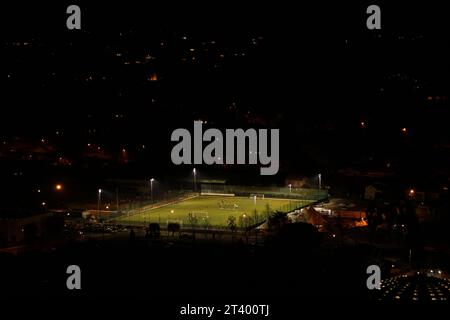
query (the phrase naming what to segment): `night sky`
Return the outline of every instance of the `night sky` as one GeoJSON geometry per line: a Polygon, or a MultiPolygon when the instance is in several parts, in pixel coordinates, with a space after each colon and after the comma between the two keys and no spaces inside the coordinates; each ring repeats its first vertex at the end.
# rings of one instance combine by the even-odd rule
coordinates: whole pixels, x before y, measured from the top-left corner
{"type": "MultiPolygon", "coordinates": [[[[291,173],[307,174],[353,168],[393,170],[406,183],[448,183],[450,152],[449,118],[450,54],[449,20],[444,5],[400,3],[394,5],[379,2],[382,12],[382,29],[374,31],[366,28],[366,7],[373,3],[346,4],[298,4],[224,3],[170,4],[158,2],[112,4],[108,2],[77,1],[82,11],[82,31],[67,30],[65,11],[70,2],[37,4],[20,3],[3,5],[1,46],[2,112],[0,119],[0,158],[3,178],[13,182],[17,176],[31,175],[31,182],[58,176],[62,172],[46,168],[61,167],[65,175],[74,175],[85,169],[112,169],[107,175],[121,174],[140,178],[183,170],[170,164],[170,134],[177,127],[191,128],[194,120],[206,120],[211,128],[281,128],[281,166],[279,176],[272,179],[277,183],[291,173]]],[[[223,172],[231,168],[215,168],[223,172]]]]}

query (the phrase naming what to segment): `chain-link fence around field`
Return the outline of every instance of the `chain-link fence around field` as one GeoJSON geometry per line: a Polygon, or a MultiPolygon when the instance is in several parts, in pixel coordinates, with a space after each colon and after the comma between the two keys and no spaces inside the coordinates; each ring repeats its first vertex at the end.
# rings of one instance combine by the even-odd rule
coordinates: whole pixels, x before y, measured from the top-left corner
{"type": "MultiPolygon", "coordinates": [[[[267,220],[270,215],[275,212],[289,213],[325,199],[329,196],[326,190],[298,188],[262,187],[201,184],[200,194],[196,193],[182,191],[178,192],[172,192],[170,197],[153,203],[147,200],[139,201],[135,201],[128,206],[121,206],[121,212],[109,218],[130,225],[147,225],[150,223],[157,223],[164,227],[166,223],[166,217],[161,218],[159,214],[152,217],[146,212],[149,210],[176,204],[197,196],[201,194],[205,195],[230,196],[243,197],[250,198],[254,196],[260,199],[284,199],[283,205],[275,206],[272,204],[263,209],[247,211],[239,214],[229,214],[235,216],[234,223],[237,229],[246,229],[260,224],[267,220]],[[115,219],[121,217],[120,221],[115,219]]],[[[227,229],[228,221],[223,222],[218,225],[201,220],[195,223],[195,228],[186,216],[179,223],[182,229],[196,228],[203,229],[227,229]]],[[[191,212],[195,214],[195,210],[191,212]]]]}
{"type": "Polygon", "coordinates": [[[313,201],[321,201],[328,198],[328,191],[320,189],[295,188],[283,187],[269,187],[247,186],[223,185],[201,184],[201,194],[232,194],[236,196],[244,196],[246,197],[252,195],[263,196],[268,198],[291,199],[313,201]]]}
{"type": "MultiPolygon", "coordinates": [[[[151,206],[134,210],[125,214],[127,216],[123,216],[121,222],[128,225],[143,226],[141,225],[147,226],[151,223],[157,223],[163,228],[167,228],[169,223],[170,222],[179,224],[181,229],[218,230],[230,230],[230,220],[226,221],[226,223],[218,224],[211,223],[203,217],[204,212],[196,211],[191,212],[199,219],[195,219],[195,223],[190,221],[188,213],[185,217],[177,219],[167,220],[167,217],[162,218],[161,215],[152,216],[146,213],[146,210],[150,209],[153,207],[151,206]],[[133,218],[133,216],[137,217],[138,219],[133,218]]],[[[317,201],[313,200],[293,199],[284,205],[276,206],[267,205],[266,208],[259,210],[252,210],[235,214],[231,211],[229,216],[234,216],[233,223],[237,230],[243,230],[255,227],[263,223],[275,212],[288,213],[308,206],[317,201]]],[[[183,199],[179,199],[179,201],[185,201],[189,199],[185,198],[183,199]]]]}

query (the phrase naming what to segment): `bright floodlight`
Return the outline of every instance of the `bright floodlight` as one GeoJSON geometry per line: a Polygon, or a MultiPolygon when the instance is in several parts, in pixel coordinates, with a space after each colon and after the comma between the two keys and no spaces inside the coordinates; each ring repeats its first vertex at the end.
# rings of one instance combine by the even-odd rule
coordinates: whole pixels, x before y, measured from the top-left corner
{"type": "Polygon", "coordinates": [[[150,181],[153,182],[154,180],[154,178],[151,178],[150,181]]]}
{"type": "Polygon", "coordinates": [[[195,175],[196,173],[196,169],[194,167],[193,172],[195,175]]]}
{"type": "Polygon", "coordinates": [[[102,193],[102,189],[98,189],[98,193],[101,194],[102,193]]]}

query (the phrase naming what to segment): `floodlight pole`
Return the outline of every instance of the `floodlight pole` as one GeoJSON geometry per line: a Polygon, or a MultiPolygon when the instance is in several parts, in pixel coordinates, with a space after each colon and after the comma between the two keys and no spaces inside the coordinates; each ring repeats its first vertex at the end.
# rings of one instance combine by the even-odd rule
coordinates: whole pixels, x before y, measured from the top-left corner
{"type": "Polygon", "coordinates": [[[196,170],[194,167],[193,172],[193,179],[194,189],[194,193],[196,193],[196,170]]]}
{"type": "Polygon", "coordinates": [[[153,192],[153,186],[154,178],[151,178],[150,181],[150,187],[151,197],[151,201],[152,205],[154,203],[153,192]]]}
{"type": "Polygon", "coordinates": [[[98,215],[100,218],[100,213],[101,197],[102,189],[99,189],[98,192],[98,215]]]}
{"type": "Polygon", "coordinates": [[[322,177],[320,173],[318,175],[319,189],[320,190],[321,189],[322,181],[322,177]]]}
{"type": "MultiPolygon", "coordinates": [[[[99,189],[98,192],[98,215],[101,219],[102,217],[101,216],[100,209],[101,203],[101,199],[102,189],[99,189]]],[[[104,223],[102,218],[102,239],[103,241],[104,239],[104,223]]]]}
{"type": "Polygon", "coordinates": [[[116,188],[116,208],[118,214],[119,212],[119,190],[120,189],[116,188]]]}

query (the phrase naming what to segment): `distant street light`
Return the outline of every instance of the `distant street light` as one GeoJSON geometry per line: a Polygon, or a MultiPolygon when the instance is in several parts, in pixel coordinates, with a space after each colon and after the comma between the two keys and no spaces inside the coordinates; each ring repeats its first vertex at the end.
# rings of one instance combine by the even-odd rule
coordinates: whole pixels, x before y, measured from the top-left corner
{"type": "Polygon", "coordinates": [[[289,189],[289,193],[291,193],[292,189],[292,184],[290,184],[288,185],[289,189]]]}
{"type": "Polygon", "coordinates": [[[61,191],[63,188],[64,187],[60,184],[57,184],[55,187],[56,191],[61,191]]]}

